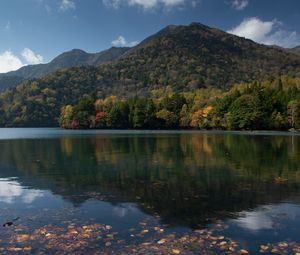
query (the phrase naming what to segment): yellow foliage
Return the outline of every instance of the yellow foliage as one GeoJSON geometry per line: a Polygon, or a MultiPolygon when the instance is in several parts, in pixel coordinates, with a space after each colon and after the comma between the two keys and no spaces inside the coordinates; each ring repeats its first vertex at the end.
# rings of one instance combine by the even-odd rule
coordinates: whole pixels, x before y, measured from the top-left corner
{"type": "Polygon", "coordinates": [[[211,106],[207,106],[207,107],[203,109],[203,117],[206,117],[204,118],[208,117],[208,116],[211,112],[213,109],[213,107],[211,106]]]}
{"type": "Polygon", "coordinates": [[[96,99],[95,105],[95,109],[97,112],[102,111],[103,111],[103,106],[105,105],[104,100],[100,99],[98,99],[97,101],[96,99]]]}
{"type": "Polygon", "coordinates": [[[212,112],[213,108],[212,106],[208,106],[204,108],[195,112],[192,116],[191,125],[193,127],[199,127],[199,121],[204,119],[208,118],[209,114],[212,112]]]}
{"type": "Polygon", "coordinates": [[[117,100],[117,97],[115,96],[110,96],[106,98],[105,97],[104,104],[105,106],[110,107],[111,107],[116,104],[117,100]]]}

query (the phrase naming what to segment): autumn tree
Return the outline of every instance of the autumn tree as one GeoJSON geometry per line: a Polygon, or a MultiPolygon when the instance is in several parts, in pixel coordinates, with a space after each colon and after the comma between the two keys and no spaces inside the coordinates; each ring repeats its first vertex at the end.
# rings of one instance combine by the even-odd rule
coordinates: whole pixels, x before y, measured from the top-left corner
{"type": "Polygon", "coordinates": [[[289,101],[288,108],[288,119],[291,127],[296,129],[300,129],[300,100],[294,100],[290,102],[289,101]]]}

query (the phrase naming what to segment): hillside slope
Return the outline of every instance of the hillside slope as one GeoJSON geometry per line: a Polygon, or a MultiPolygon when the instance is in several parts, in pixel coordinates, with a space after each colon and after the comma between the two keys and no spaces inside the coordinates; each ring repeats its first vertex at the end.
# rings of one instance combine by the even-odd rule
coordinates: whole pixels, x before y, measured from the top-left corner
{"type": "Polygon", "coordinates": [[[101,98],[111,95],[116,95],[120,97],[147,96],[153,89],[170,87],[175,91],[188,91],[200,88],[209,87],[228,89],[235,83],[258,81],[281,76],[281,75],[298,76],[300,69],[300,57],[294,54],[289,53],[282,49],[258,44],[250,40],[235,36],[214,28],[210,28],[201,24],[194,23],[188,26],[170,26],[147,39],[140,44],[124,54],[116,61],[96,67],[77,67],[66,69],[40,79],[22,84],[15,89],[0,94],[0,109],[3,113],[2,125],[38,125],[47,126],[56,124],[61,107],[68,104],[76,104],[84,94],[89,94],[97,98],[101,98]]]}
{"type": "Polygon", "coordinates": [[[117,59],[126,52],[130,48],[121,48],[113,47],[109,49],[98,53],[87,53],[84,51],[77,49],[72,50],[68,52],[63,53],[54,59],[50,62],[46,64],[42,64],[25,66],[15,71],[9,72],[5,74],[0,74],[0,90],[3,90],[9,87],[13,87],[23,81],[36,78],[40,78],[47,75],[63,69],[72,67],[81,66],[96,66],[113,61],[117,59]]]}
{"type": "Polygon", "coordinates": [[[169,85],[173,86],[177,89],[190,89],[211,86],[222,88],[226,88],[237,82],[249,82],[255,80],[262,80],[272,76],[278,76],[285,74],[298,72],[300,65],[300,57],[288,53],[283,50],[258,44],[252,41],[232,35],[217,29],[211,28],[198,23],[194,23],[189,26],[168,27],[160,32],[153,39],[142,42],[142,48],[139,44],[135,49],[130,50],[116,63],[100,70],[101,75],[114,80],[114,84],[119,81],[125,81],[132,80],[132,83],[137,84],[142,87],[155,85],[162,86],[169,85]]]}
{"type": "Polygon", "coordinates": [[[289,49],[289,52],[296,54],[300,56],[300,46],[296,46],[298,47],[295,47],[291,49],[289,49]]]}

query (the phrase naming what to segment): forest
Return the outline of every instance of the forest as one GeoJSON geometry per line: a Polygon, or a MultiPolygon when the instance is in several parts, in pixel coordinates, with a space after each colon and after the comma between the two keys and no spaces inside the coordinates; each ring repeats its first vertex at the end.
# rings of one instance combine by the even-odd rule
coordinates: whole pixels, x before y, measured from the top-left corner
{"type": "Polygon", "coordinates": [[[171,87],[167,87],[163,89],[152,90],[149,97],[143,97],[120,98],[116,96],[110,96],[103,98],[98,98],[93,95],[86,94],[75,105],[66,105],[62,107],[59,121],[61,128],[72,129],[209,129],[232,130],[296,130],[300,129],[300,79],[284,77],[269,80],[264,82],[254,82],[250,84],[242,84],[236,85],[228,91],[210,88],[178,93],[173,91],[171,87]]]}
{"type": "MultiPolygon", "coordinates": [[[[0,95],[0,127],[56,127],[60,124],[64,128],[99,128],[180,129],[198,128],[203,129],[276,129],[280,130],[297,129],[298,103],[299,98],[300,57],[277,47],[266,46],[198,23],[193,23],[188,26],[169,26],[147,38],[138,45],[120,55],[113,61],[97,66],[78,66],[62,69],[42,77],[25,81],[18,86],[4,87],[0,95]]],[[[64,58],[60,57],[54,61],[56,69],[61,63],[70,61],[73,57],[64,58]]],[[[85,58],[79,50],[71,53],[85,58]]],[[[113,49],[118,51],[123,49],[113,49]]]]}

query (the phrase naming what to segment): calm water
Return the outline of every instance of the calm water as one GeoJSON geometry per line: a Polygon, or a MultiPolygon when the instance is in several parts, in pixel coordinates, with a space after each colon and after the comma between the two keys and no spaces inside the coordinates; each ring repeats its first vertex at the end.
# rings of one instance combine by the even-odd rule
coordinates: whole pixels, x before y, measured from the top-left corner
{"type": "MultiPolygon", "coordinates": [[[[97,223],[111,226],[121,243],[112,244],[111,249],[120,249],[124,246],[141,242],[154,236],[151,231],[142,236],[137,234],[144,230],[156,226],[163,228],[165,234],[175,233],[179,236],[200,228],[210,227],[220,221],[229,226],[221,234],[239,242],[252,253],[257,253],[261,244],[285,241],[300,242],[300,136],[286,133],[235,133],[175,132],[91,131],[68,131],[56,129],[0,129],[0,223],[4,224],[9,221],[15,221],[13,226],[0,228],[0,246],[10,245],[7,240],[20,228],[24,228],[28,233],[48,225],[65,227],[69,224],[90,225],[97,223]]],[[[90,245],[90,249],[106,244],[99,241],[90,245]]]]}

